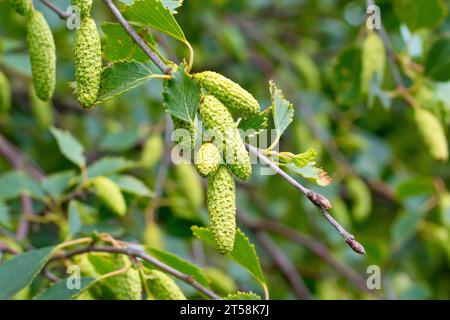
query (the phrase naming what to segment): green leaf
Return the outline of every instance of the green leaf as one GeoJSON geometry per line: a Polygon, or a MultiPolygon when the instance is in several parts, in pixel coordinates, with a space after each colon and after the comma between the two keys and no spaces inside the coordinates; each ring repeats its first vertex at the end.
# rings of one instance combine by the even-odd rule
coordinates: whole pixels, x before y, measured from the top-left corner
{"type": "MultiPolygon", "coordinates": [[[[237,229],[236,234],[235,242],[233,250],[230,255],[230,258],[237,262],[240,265],[252,274],[255,278],[261,285],[265,285],[265,280],[254,245],[250,243],[249,239],[247,238],[241,230],[237,229]]],[[[194,235],[209,245],[214,247],[214,243],[213,238],[211,232],[208,228],[194,226],[190,229],[192,229],[194,235]]]]}
{"type": "Polygon", "coordinates": [[[270,89],[272,104],[272,113],[274,122],[274,126],[276,131],[276,136],[275,141],[278,141],[284,132],[293,120],[294,112],[294,108],[292,104],[284,98],[282,91],[278,89],[273,81],[270,81],[270,89]]]}
{"type": "Polygon", "coordinates": [[[436,192],[434,179],[431,177],[415,177],[400,182],[396,188],[396,193],[399,198],[403,200],[408,198],[422,195],[425,196],[431,196],[436,192]]]}
{"type": "Polygon", "coordinates": [[[50,258],[55,248],[56,247],[48,247],[31,251],[18,255],[2,264],[0,267],[0,300],[8,299],[17,293],[29,284],[41,270],[50,258]]]}
{"type": "Polygon", "coordinates": [[[236,291],[238,292],[231,293],[227,295],[224,299],[225,300],[261,300],[261,297],[258,295],[252,292],[246,292],[236,291]]]}
{"type": "Polygon", "coordinates": [[[169,252],[161,250],[154,248],[149,248],[145,250],[153,256],[159,260],[165,263],[175,269],[192,276],[201,284],[208,287],[208,281],[202,269],[194,264],[175,255],[169,252]]]}
{"type": "Polygon", "coordinates": [[[256,132],[255,133],[247,135],[245,135],[249,137],[254,136],[258,134],[263,130],[267,128],[268,124],[268,115],[272,108],[267,108],[267,109],[261,112],[260,114],[241,119],[239,123],[238,128],[245,131],[249,130],[253,130],[256,132]]]}
{"type": "Polygon", "coordinates": [[[137,129],[127,129],[122,131],[106,135],[104,139],[101,141],[100,146],[102,150],[107,151],[122,152],[127,151],[136,146],[139,141],[139,134],[137,129]]]}
{"type": "Polygon", "coordinates": [[[443,0],[396,0],[394,3],[394,10],[399,19],[403,22],[413,31],[422,28],[434,28],[441,25],[447,15],[447,6],[443,0]]]}
{"type": "Polygon", "coordinates": [[[361,86],[362,61],[361,57],[362,53],[361,49],[357,47],[350,47],[343,50],[339,55],[333,69],[333,78],[331,82],[338,104],[353,105],[362,101],[361,89],[360,84],[361,86]]]}
{"type": "Polygon", "coordinates": [[[179,26],[172,14],[170,9],[165,6],[160,0],[136,0],[130,5],[125,7],[123,14],[129,20],[147,25],[167,34],[185,43],[186,39],[181,28],[179,26]]]}
{"type": "Polygon", "coordinates": [[[408,212],[402,214],[395,222],[392,226],[392,232],[394,244],[399,246],[411,236],[414,234],[420,221],[424,218],[420,212],[408,212]]]}
{"type": "Polygon", "coordinates": [[[69,231],[69,235],[72,237],[76,235],[81,229],[82,228],[82,224],[81,217],[79,211],[78,204],[75,200],[71,200],[68,206],[68,217],[69,231]]]}
{"type": "Polygon", "coordinates": [[[428,55],[425,66],[425,74],[429,77],[437,81],[445,82],[450,80],[450,38],[446,37],[438,40],[434,43],[428,55]]]}
{"type": "Polygon", "coordinates": [[[45,198],[45,194],[40,185],[31,178],[22,172],[18,171],[9,171],[0,176],[0,199],[13,199],[19,197],[22,193],[29,195],[34,198],[41,200],[45,198]]]}
{"type": "Polygon", "coordinates": [[[60,150],[63,155],[69,160],[80,167],[85,167],[86,160],[83,154],[84,152],[84,148],[76,138],[74,138],[70,132],[62,130],[53,127],[49,129],[57,141],[60,150]]]}
{"type": "Polygon", "coordinates": [[[64,192],[70,185],[71,180],[75,177],[75,172],[71,170],[57,173],[47,176],[43,179],[41,183],[44,190],[54,199],[58,199],[62,196],[64,192]]]}
{"type": "Polygon", "coordinates": [[[85,291],[95,282],[95,278],[89,277],[80,277],[80,288],[74,288],[70,289],[67,284],[68,279],[62,279],[55,283],[44,291],[39,294],[32,299],[37,300],[72,300],[85,291]]]}
{"type": "Polygon", "coordinates": [[[104,157],[94,163],[88,167],[88,176],[90,179],[99,176],[109,175],[117,173],[132,168],[135,164],[131,161],[121,157],[104,157]]]}
{"type": "Polygon", "coordinates": [[[138,86],[143,84],[149,80],[152,79],[154,74],[152,70],[143,64],[137,61],[122,61],[113,64],[103,70],[101,78],[100,87],[96,104],[101,103],[121,95],[138,86]]]}
{"type": "Polygon", "coordinates": [[[183,66],[181,66],[166,83],[164,93],[163,93],[166,108],[169,113],[179,119],[192,123],[194,123],[195,116],[200,102],[200,83],[195,79],[191,78],[187,75],[183,66]]]}
{"type": "Polygon", "coordinates": [[[116,183],[122,191],[128,193],[133,194],[137,196],[144,197],[152,197],[153,193],[142,181],[130,175],[120,175],[118,176],[111,176],[110,179],[116,183]]]}
{"type": "Polygon", "coordinates": [[[4,202],[0,201],[0,225],[5,227],[7,228],[11,228],[11,219],[9,214],[9,210],[7,206],[4,202]]]}
{"type": "MultiPolygon", "coordinates": [[[[133,60],[141,62],[146,62],[150,59],[145,53],[133,40],[126,32],[123,27],[123,26],[118,23],[113,23],[107,22],[100,25],[105,36],[104,54],[106,59],[112,62],[117,62],[121,60],[133,60]]],[[[150,34],[146,34],[145,39],[149,42],[153,41],[150,34]]],[[[140,35],[143,28],[136,28],[136,30],[140,35]]]]}
{"type": "Polygon", "coordinates": [[[313,182],[320,186],[324,187],[329,185],[332,181],[330,177],[328,176],[327,172],[322,169],[315,166],[315,162],[309,162],[306,166],[300,167],[297,166],[293,163],[289,163],[285,166],[292,172],[298,174],[304,178],[313,182]]]}

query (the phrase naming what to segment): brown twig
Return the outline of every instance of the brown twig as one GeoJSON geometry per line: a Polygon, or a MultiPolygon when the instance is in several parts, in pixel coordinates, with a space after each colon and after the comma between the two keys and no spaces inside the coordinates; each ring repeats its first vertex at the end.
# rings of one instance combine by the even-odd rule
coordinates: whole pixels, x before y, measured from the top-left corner
{"type": "Polygon", "coordinates": [[[205,287],[196,281],[193,276],[183,273],[175,269],[155,258],[151,256],[140,250],[129,248],[108,247],[104,246],[90,246],[84,248],[71,250],[55,256],[50,259],[49,262],[62,259],[67,259],[73,256],[86,253],[93,252],[98,252],[113,253],[124,254],[136,258],[140,258],[150,263],[164,271],[181,280],[193,287],[200,292],[212,299],[218,300],[222,298],[209,289],[205,287]]]}
{"type": "Polygon", "coordinates": [[[40,0],[41,2],[60,17],[60,19],[64,20],[68,19],[71,15],[68,13],[63,11],[47,0],[40,0]]]}
{"type": "Polygon", "coordinates": [[[271,168],[293,186],[304,194],[315,206],[319,208],[322,213],[327,220],[339,233],[344,239],[347,244],[356,252],[360,254],[365,254],[365,249],[360,243],[356,241],[354,236],[351,234],[343,227],[329,214],[327,210],[331,209],[331,202],[322,195],[311,190],[305,187],[285,172],[277,165],[267,157],[260,152],[260,150],[248,144],[246,144],[248,150],[252,154],[261,160],[261,162],[271,168]]]}
{"type": "Polygon", "coordinates": [[[272,232],[293,242],[306,249],[324,261],[334,270],[343,276],[357,287],[374,295],[374,293],[367,288],[365,279],[334,257],[328,249],[322,244],[314,239],[280,223],[274,220],[262,219],[257,220],[249,217],[246,213],[241,210],[238,210],[239,220],[251,229],[258,230],[263,230],[272,232]]]}
{"type": "Polygon", "coordinates": [[[263,248],[272,259],[275,264],[283,274],[289,282],[293,290],[297,297],[303,300],[307,300],[311,299],[311,295],[308,289],[305,285],[302,277],[282,251],[266,233],[262,231],[256,231],[256,238],[263,248]]]}
{"type": "Polygon", "coordinates": [[[133,40],[147,55],[164,74],[168,74],[171,72],[171,68],[166,65],[157,54],[150,49],[150,48],[129,23],[123,16],[119,10],[115,5],[112,0],[104,0],[106,5],[133,40]]]}

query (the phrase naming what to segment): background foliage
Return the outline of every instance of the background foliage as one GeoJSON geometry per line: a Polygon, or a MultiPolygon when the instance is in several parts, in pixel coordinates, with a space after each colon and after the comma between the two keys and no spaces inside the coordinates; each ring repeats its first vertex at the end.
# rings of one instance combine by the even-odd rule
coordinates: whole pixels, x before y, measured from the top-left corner
{"type": "MultiPolygon", "coordinates": [[[[264,108],[271,105],[268,81],[272,78],[295,107],[294,121],[281,140],[281,149],[299,153],[312,147],[319,153],[316,162],[330,174],[334,183],[323,188],[309,182],[305,184],[327,196],[335,206],[331,212],[366,248],[366,256],[355,255],[305,198],[278,176],[253,175],[251,184],[238,186],[238,205],[247,217],[281,223],[325,245],[324,252],[365,278],[368,265],[381,266],[382,290],[375,293],[394,299],[450,298],[450,194],[447,190],[450,173],[448,162],[434,161],[420,137],[409,105],[397,91],[387,61],[381,75],[366,89],[361,85],[365,53],[363,42],[367,35],[364,1],[248,0],[220,0],[208,1],[186,0],[175,16],[182,30],[173,29],[174,39],[152,29],[147,35],[149,43],[158,43],[158,49],[175,62],[189,55],[184,42],[187,37],[195,52],[194,71],[215,70],[238,82],[258,99],[264,108]]],[[[257,232],[238,218],[238,225],[255,245],[263,270],[253,270],[253,275],[227,257],[223,257],[192,235],[191,226],[207,224],[207,214],[201,192],[195,196],[195,178],[185,185],[176,169],[170,168],[162,199],[157,202],[153,198],[163,150],[162,128],[165,114],[162,102],[162,81],[141,77],[126,82],[142,85],[115,99],[107,100],[111,91],[123,92],[119,85],[98,99],[104,101],[91,110],[81,110],[69,84],[74,80],[72,34],[55,14],[35,0],[36,7],[43,12],[55,36],[58,60],[56,94],[50,107],[34,103],[30,93],[30,70],[26,45],[24,19],[11,10],[7,1],[0,1],[0,68],[8,77],[13,91],[12,108],[0,115],[0,134],[12,142],[48,175],[39,183],[0,156],[0,241],[19,251],[56,245],[65,240],[91,234],[96,230],[126,241],[147,244],[161,260],[166,251],[203,267],[216,267],[232,277],[231,291],[238,289],[263,294],[257,282],[266,281],[273,299],[299,298],[264,247],[257,232]],[[78,197],[72,193],[83,173],[91,177],[103,175],[110,178],[122,189],[128,209],[126,217],[117,216],[92,193],[78,197]],[[19,223],[21,208],[20,195],[25,192],[33,197],[33,211],[37,214],[27,238],[17,241],[11,239],[19,223]]],[[[435,114],[447,133],[450,122],[450,21],[448,17],[449,0],[386,0],[377,2],[403,78],[411,96],[423,107],[435,114]]],[[[349,281],[329,259],[322,259],[291,239],[272,233],[271,237],[301,276],[311,296],[318,299],[374,298],[359,287],[361,277],[349,281]]],[[[141,50],[132,43],[101,1],[94,1],[93,15],[101,31],[105,61],[114,62],[132,57],[146,65],[136,63],[134,77],[143,69],[156,71],[141,50]]],[[[36,294],[47,286],[48,280],[39,274],[30,289],[36,294]]],[[[198,297],[193,289],[179,282],[187,297],[198,297]]],[[[152,17],[140,17],[158,30],[152,17]]],[[[58,7],[65,8],[70,1],[57,1],[58,7]]],[[[208,238],[201,228],[194,232],[208,238]]],[[[125,17],[137,19],[131,12],[125,17]]],[[[5,252],[1,259],[11,257],[5,252]]],[[[202,281],[203,272],[196,279],[202,281]]]]}

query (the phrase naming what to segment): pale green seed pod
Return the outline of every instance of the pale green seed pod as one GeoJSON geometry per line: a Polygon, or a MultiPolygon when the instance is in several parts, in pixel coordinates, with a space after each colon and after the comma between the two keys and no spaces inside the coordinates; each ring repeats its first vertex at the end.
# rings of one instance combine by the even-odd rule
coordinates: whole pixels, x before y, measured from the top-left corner
{"type": "Polygon", "coordinates": [[[183,293],[172,278],[160,271],[156,270],[151,270],[146,272],[146,276],[145,278],[150,297],[156,300],[187,300],[183,293]]]}
{"type": "Polygon", "coordinates": [[[205,177],[209,176],[215,173],[218,169],[221,162],[221,156],[219,151],[215,145],[211,143],[206,143],[201,146],[196,155],[195,159],[195,163],[197,170],[199,174],[205,177]]]}
{"type": "Polygon", "coordinates": [[[140,275],[138,270],[131,268],[132,264],[128,256],[122,254],[118,254],[115,258],[114,263],[114,269],[117,270],[128,268],[127,272],[119,274],[108,279],[107,284],[113,292],[116,300],[142,300],[142,293],[143,289],[140,275]]]}
{"type": "Polygon", "coordinates": [[[11,103],[11,87],[8,79],[4,73],[0,71],[0,113],[2,112],[6,112],[10,109],[11,103]]]}
{"type": "Polygon", "coordinates": [[[17,13],[22,14],[20,15],[26,16],[30,14],[33,8],[32,0],[9,0],[9,1],[11,5],[17,13]]]}
{"type": "Polygon", "coordinates": [[[89,18],[84,18],[80,24],[80,28],[75,31],[74,44],[74,51],[76,78],[78,97],[80,105],[86,108],[90,107],[96,102],[99,89],[102,70],[102,57],[100,37],[98,33],[95,21],[89,18]]]}
{"type": "Polygon", "coordinates": [[[252,169],[249,155],[245,148],[245,145],[242,139],[230,113],[222,103],[212,95],[207,95],[202,97],[202,100],[199,109],[204,125],[206,129],[216,131],[217,137],[216,141],[220,140],[219,148],[222,152],[225,162],[236,177],[242,180],[247,180],[251,175],[252,169]]]}
{"type": "Polygon", "coordinates": [[[156,134],[149,137],[146,141],[143,147],[140,163],[144,168],[149,169],[154,167],[158,162],[161,158],[164,151],[164,143],[162,138],[160,134],[156,134]]]}
{"type": "Polygon", "coordinates": [[[369,91],[370,85],[375,75],[378,74],[379,80],[381,82],[383,78],[384,71],[386,60],[386,56],[383,42],[382,41],[376,32],[372,31],[367,36],[362,46],[362,60],[361,83],[361,89],[362,93],[366,93],[369,91]]]}
{"type": "Polygon", "coordinates": [[[439,121],[432,113],[425,109],[419,108],[414,108],[414,117],[417,127],[418,125],[419,132],[427,146],[433,158],[440,161],[448,161],[448,142],[441,124],[439,121]]]}
{"type": "Polygon", "coordinates": [[[199,80],[202,86],[229,108],[243,116],[258,115],[261,110],[258,102],[250,93],[231,80],[218,73],[210,71],[207,71],[195,74],[194,77],[199,80]]]}
{"type": "Polygon", "coordinates": [[[372,197],[367,185],[362,179],[356,176],[352,176],[347,179],[346,184],[347,190],[351,199],[353,204],[352,209],[352,215],[356,221],[361,222],[368,218],[371,212],[372,206],[372,197]]]}
{"type": "Polygon", "coordinates": [[[226,166],[221,165],[216,174],[212,176],[208,179],[207,196],[207,205],[210,223],[210,227],[213,237],[216,249],[222,254],[228,254],[232,252],[234,244],[236,229],[236,212],[235,185],[233,177],[226,166]]]}
{"type": "Polygon", "coordinates": [[[213,291],[219,294],[227,294],[233,292],[237,290],[237,286],[233,278],[232,278],[227,274],[221,270],[216,268],[208,267],[204,269],[207,278],[210,280],[210,284],[213,291]]]}
{"type": "Polygon", "coordinates": [[[56,80],[56,59],[54,39],[50,29],[43,15],[38,11],[32,11],[29,16],[29,19],[27,25],[27,40],[29,48],[30,61],[31,65],[33,82],[34,88],[37,95],[41,100],[46,101],[50,99],[54,92],[56,80]]]}
{"type": "Polygon", "coordinates": [[[92,7],[92,0],[73,0],[71,1],[72,5],[79,7],[80,11],[80,16],[82,19],[86,18],[90,16],[90,12],[92,7]]]}
{"type": "Polygon", "coordinates": [[[122,193],[118,186],[114,182],[108,178],[101,176],[95,178],[92,182],[96,190],[96,194],[100,201],[106,205],[111,211],[120,216],[124,216],[126,213],[126,203],[122,193]]]}
{"type": "Polygon", "coordinates": [[[174,127],[174,140],[179,147],[185,150],[191,150],[194,148],[196,140],[195,130],[194,126],[190,123],[182,120],[173,116],[172,115],[172,119],[174,127]]]}
{"type": "Polygon", "coordinates": [[[201,179],[199,175],[198,175],[194,166],[190,164],[180,164],[175,167],[175,173],[179,190],[182,194],[189,202],[191,208],[196,209],[200,208],[204,202],[204,196],[201,179]]]}
{"type": "Polygon", "coordinates": [[[47,129],[53,125],[54,118],[52,106],[51,101],[43,101],[38,98],[32,87],[30,90],[30,106],[35,119],[40,129],[47,129]]]}

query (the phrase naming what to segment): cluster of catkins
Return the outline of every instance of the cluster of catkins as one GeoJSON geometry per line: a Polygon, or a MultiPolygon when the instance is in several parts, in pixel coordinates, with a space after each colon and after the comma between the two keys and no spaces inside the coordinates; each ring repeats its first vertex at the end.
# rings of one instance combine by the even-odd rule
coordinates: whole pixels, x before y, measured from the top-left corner
{"type": "MultiPolygon", "coordinates": [[[[56,58],[54,38],[48,25],[42,13],[34,9],[32,0],[9,0],[15,11],[27,18],[27,40],[29,48],[29,53],[32,72],[33,86],[37,97],[43,101],[48,101],[53,95],[55,89],[56,77],[56,58]]],[[[89,16],[92,4],[92,0],[72,0],[72,4],[80,7],[80,27],[75,31],[74,46],[74,53],[76,72],[76,79],[79,103],[84,107],[89,107],[93,105],[97,98],[99,88],[102,69],[101,46],[100,38],[94,21],[89,16]]]]}
{"type": "MultiPolygon", "coordinates": [[[[200,175],[208,178],[207,197],[207,205],[210,222],[210,228],[217,250],[223,254],[229,254],[233,250],[236,230],[236,223],[235,184],[233,175],[242,180],[250,179],[252,169],[249,155],[230,111],[244,118],[250,116],[260,114],[260,107],[258,102],[251,94],[229,79],[215,72],[207,71],[195,74],[194,78],[199,80],[200,84],[208,92],[201,97],[199,112],[205,129],[212,131],[216,139],[212,142],[203,143],[195,156],[195,164],[200,175]]],[[[186,128],[185,124],[175,121],[175,128],[186,128]]]]}

